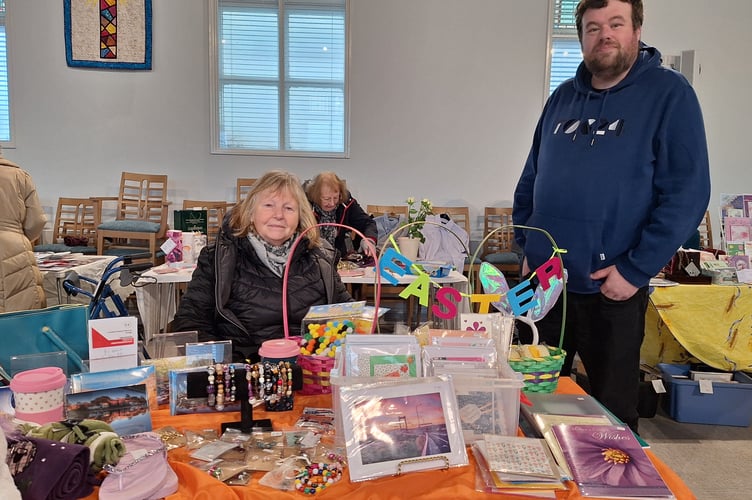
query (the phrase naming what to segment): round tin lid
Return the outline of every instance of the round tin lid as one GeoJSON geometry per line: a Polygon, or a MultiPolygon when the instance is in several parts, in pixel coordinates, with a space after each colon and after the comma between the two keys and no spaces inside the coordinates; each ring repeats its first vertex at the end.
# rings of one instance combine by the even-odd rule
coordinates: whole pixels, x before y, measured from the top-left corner
{"type": "Polygon", "coordinates": [[[20,372],[14,375],[9,386],[14,393],[25,393],[44,392],[55,389],[64,387],[68,378],[60,367],[43,367],[35,369],[20,372]]]}

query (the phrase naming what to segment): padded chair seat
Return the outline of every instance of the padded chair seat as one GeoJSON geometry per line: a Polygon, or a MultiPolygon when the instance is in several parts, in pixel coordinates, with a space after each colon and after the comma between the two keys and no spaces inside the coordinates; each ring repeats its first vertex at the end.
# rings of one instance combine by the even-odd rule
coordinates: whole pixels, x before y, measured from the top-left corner
{"type": "MultiPolygon", "coordinates": [[[[472,264],[476,264],[478,265],[483,262],[483,259],[482,259],[479,254],[472,263],[472,264]]],[[[469,255],[465,257],[465,262],[464,260],[465,265],[467,265],[471,264],[472,259],[472,255],[469,255]]]]}
{"type": "Polygon", "coordinates": [[[158,233],[160,229],[160,224],[154,222],[139,220],[112,220],[103,223],[98,226],[98,229],[103,230],[122,231],[158,233]]]}
{"type": "Polygon", "coordinates": [[[515,265],[520,263],[520,259],[518,254],[513,252],[501,252],[497,253],[492,253],[485,256],[484,260],[491,264],[508,265],[515,264],[515,265]]]}
{"type": "Polygon", "coordinates": [[[64,244],[43,244],[34,246],[34,252],[65,252],[78,253],[90,255],[96,255],[96,248],[88,246],[68,246],[64,244]]]}

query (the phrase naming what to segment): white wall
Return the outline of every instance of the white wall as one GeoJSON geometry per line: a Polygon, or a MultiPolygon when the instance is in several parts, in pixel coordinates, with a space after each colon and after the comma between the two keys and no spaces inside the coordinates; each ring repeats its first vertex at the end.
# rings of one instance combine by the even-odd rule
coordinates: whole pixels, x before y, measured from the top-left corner
{"type": "MultiPolygon", "coordinates": [[[[184,198],[233,200],[236,177],[255,177],[272,168],[285,168],[305,179],[322,170],[335,170],[347,179],[361,203],[401,204],[407,196],[430,197],[436,205],[470,205],[477,234],[483,205],[510,205],[513,189],[529,147],[533,129],[542,106],[547,28],[547,0],[351,0],[351,156],[339,159],[210,155],[207,0],[153,0],[153,70],[145,72],[68,68],[65,59],[62,1],[56,0],[7,0],[12,92],[16,149],[6,149],[4,155],[32,172],[44,204],[53,207],[59,196],[115,195],[121,170],[169,174],[170,198],[177,207],[184,198]]],[[[714,210],[721,192],[752,192],[752,172],[743,166],[745,149],[744,120],[751,108],[745,92],[752,70],[744,61],[751,38],[746,25],[752,17],[752,3],[747,0],[646,0],[643,39],[669,54],[695,48],[703,71],[697,86],[704,109],[711,154],[714,210]]]]}
{"type": "Polygon", "coordinates": [[[657,47],[665,54],[679,54],[683,50],[696,50],[695,63],[699,72],[693,82],[702,105],[710,156],[712,191],[710,207],[713,218],[714,242],[718,247],[720,240],[720,228],[718,211],[720,193],[752,193],[752,174],[748,152],[751,139],[747,122],[752,113],[752,103],[748,94],[749,83],[752,79],[752,67],[749,63],[749,48],[752,41],[749,22],[752,18],[752,2],[745,0],[706,1],[702,0],[645,0],[645,22],[642,35],[643,40],[657,47]]]}

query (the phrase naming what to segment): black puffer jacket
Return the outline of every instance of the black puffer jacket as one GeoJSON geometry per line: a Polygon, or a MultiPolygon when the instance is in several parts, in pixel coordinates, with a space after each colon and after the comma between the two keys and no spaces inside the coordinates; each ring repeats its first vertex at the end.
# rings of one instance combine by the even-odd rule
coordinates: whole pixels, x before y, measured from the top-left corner
{"type": "MultiPolygon", "coordinates": [[[[172,325],[172,331],[198,330],[200,341],[231,340],[233,344],[233,357],[236,362],[249,358],[256,362],[258,349],[263,341],[284,336],[282,308],[282,294],[283,280],[262,263],[247,238],[233,237],[225,226],[218,236],[216,243],[203,249],[187,290],[181,301],[172,325]]],[[[298,335],[302,319],[312,305],[347,302],[352,300],[336,271],[333,250],[325,241],[322,248],[307,249],[307,239],[301,241],[296,248],[288,277],[288,322],[290,335],[298,335]]]]}
{"type": "MultiPolygon", "coordinates": [[[[370,215],[366,213],[356,199],[348,192],[342,197],[346,200],[338,205],[336,211],[336,222],[356,229],[363,233],[376,246],[378,234],[376,223],[370,215]]],[[[334,244],[339,253],[339,257],[345,257],[348,253],[348,249],[345,241],[348,231],[338,228],[337,234],[334,244]]],[[[357,252],[359,249],[361,238],[356,235],[353,245],[353,250],[357,252]]],[[[314,210],[317,220],[321,217],[314,210]]],[[[314,202],[310,202],[314,206],[314,202]]]]}

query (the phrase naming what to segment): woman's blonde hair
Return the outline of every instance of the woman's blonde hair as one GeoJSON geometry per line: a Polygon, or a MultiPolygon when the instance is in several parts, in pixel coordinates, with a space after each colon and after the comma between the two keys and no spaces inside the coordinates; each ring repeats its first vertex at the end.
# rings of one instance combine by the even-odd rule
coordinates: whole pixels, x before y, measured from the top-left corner
{"type": "Polygon", "coordinates": [[[246,237],[250,232],[256,233],[253,223],[253,217],[260,193],[277,193],[286,191],[294,197],[298,205],[299,217],[297,232],[301,233],[309,228],[315,227],[305,234],[309,241],[309,247],[320,246],[320,238],[316,220],[305,193],[297,176],[289,172],[278,170],[274,170],[266,173],[255,182],[245,199],[235,206],[231,211],[229,223],[233,235],[237,237],[246,237]]]}
{"type": "Polygon", "coordinates": [[[347,195],[348,189],[345,181],[339,178],[334,172],[326,171],[318,174],[306,187],[306,192],[309,200],[321,206],[321,192],[324,186],[326,186],[339,191],[339,198],[338,203],[343,202],[343,197],[347,195]]]}

